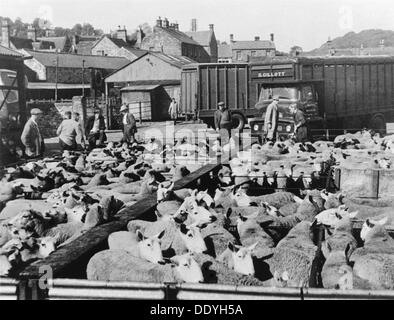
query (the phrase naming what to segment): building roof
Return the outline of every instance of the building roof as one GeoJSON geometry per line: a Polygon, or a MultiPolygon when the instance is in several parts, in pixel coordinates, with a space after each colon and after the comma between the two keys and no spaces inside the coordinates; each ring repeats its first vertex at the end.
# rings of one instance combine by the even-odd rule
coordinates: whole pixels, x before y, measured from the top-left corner
{"type": "Polygon", "coordinates": [[[16,51],[6,47],[2,45],[0,45],[0,55],[3,56],[19,57],[23,57],[23,54],[20,53],[16,51]]]}
{"type": "Polygon", "coordinates": [[[10,41],[14,46],[17,49],[33,49],[33,44],[32,46],[33,41],[31,39],[15,37],[9,37],[10,41]]]}
{"type": "Polygon", "coordinates": [[[188,32],[184,32],[185,34],[203,46],[209,46],[210,44],[213,33],[213,31],[209,30],[207,31],[202,31],[188,32]]]}
{"type": "Polygon", "coordinates": [[[56,49],[58,49],[63,50],[65,47],[67,39],[67,36],[62,36],[64,37],[40,37],[36,39],[39,41],[43,41],[50,42],[54,43],[56,49]]]}
{"type": "Polygon", "coordinates": [[[122,48],[130,52],[136,56],[138,57],[136,58],[138,58],[146,54],[148,51],[140,49],[129,47],[122,47],[121,50],[122,48]]]}
{"type": "MultiPolygon", "coordinates": [[[[29,82],[27,88],[30,90],[52,90],[56,89],[56,83],[38,82],[29,82]]],[[[89,83],[83,85],[81,84],[71,84],[57,83],[57,89],[80,89],[85,88],[83,89],[87,89],[91,88],[89,83]]]]}
{"type": "Polygon", "coordinates": [[[192,63],[196,63],[197,62],[188,57],[184,56],[177,56],[173,55],[165,54],[161,52],[149,52],[149,54],[151,54],[156,57],[170,64],[176,66],[174,67],[182,68],[182,66],[192,63]]]}
{"type": "Polygon", "coordinates": [[[275,45],[274,42],[266,40],[259,40],[257,41],[235,41],[230,44],[231,45],[233,50],[241,50],[243,49],[249,50],[257,49],[255,50],[268,49],[275,49],[275,45]]]}
{"type": "Polygon", "coordinates": [[[180,84],[180,80],[178,79],[170,79],[168,80],[141,80],[137,81],[127,82],[129,86],[146,86],[155,85],[160,86],[158,85],[165,86],[174,85],[178,85],[180,84]]]}
{"type": "Polygon", "coordinates": [[[77,54],[86,55],[91,55],[93,46],[95,45],[96,41],[82,41],[75,45],[75,47],[77,54]]]}
{"type": "MultiPolygon", "coordinates": [[[[117,70],[128,64],[130,62],[128,59],[121,57],[114,57],[89,55],[85,55],[62,53],[58,53],[59,64],[58,65],[59,67],[70,68],[82,68],[83,60],[85,61],[84,66],[86,68],[117,70]]],[[[54,66],[54,61],[56,61],[56,53],[52,52],[34,51],[30,50],[26,50],[27,53],[45,66],[54,66]]]]}
{"type": "Polygon", "coordinates": [[[157,28],[164,31],[170,35],[171,36],[175,38],[179,41],[183,43],[191,44],[192,45],[196,45],[200,46],[200,44],[194,40],[190,38],[187,34],[178,30],[176,30],[168,28],[158,27],[157,26],[153,28],[157,28]]]}
{"type": "Polygon", "coordinates": [[[106,38],[115,44],[118,48],[123,48],[121,47],[128,48],[132,48],[132,42],[128,41],[127,42],[122,39],[115,38],[107,35],[104,35],[97,40],[96,40],[92,47],[93,49],[102,39],[106,38]]]}
{"type": "Polygon", "coordinates": [[[151,91],[155,89],[161,85],[159,84],[152,85],[146,84],[144,85],[130,85],[121,89],[120,91],[122,92],[127,91],[151,91]]]}
{"type": "Polygon", "coordinates": [[[218,57],[221,58],[231,58],[232,56],[232,50],[231,45],[225,44],[218,44],[218,57]]]}

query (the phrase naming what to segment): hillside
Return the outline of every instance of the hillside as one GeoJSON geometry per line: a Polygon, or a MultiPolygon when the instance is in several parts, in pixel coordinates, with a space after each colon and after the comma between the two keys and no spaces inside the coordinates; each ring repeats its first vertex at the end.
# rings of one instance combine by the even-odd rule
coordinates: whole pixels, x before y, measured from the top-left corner
{"type": "MultiPolygon", "coordinates": [[[[384,40],[384,45],[387,47],[394,46],[394,31],[390,30],[370,29],[368,30],[364,30],[358,33],[350,32],[341,37],[338,37],[332,40],[331,47],[337,49],[360,48],[362,44],[364,48],[373,47],[378,47],[381,41],[384,40]]],[[[328,51],[328,44],[324,43],[321,47],[313,50],[311,52],[328,51]]]]}

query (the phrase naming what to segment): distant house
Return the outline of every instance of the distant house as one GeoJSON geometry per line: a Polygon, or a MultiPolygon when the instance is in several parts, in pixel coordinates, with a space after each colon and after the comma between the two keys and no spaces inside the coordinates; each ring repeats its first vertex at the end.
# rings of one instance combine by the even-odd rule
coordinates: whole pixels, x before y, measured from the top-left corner
{"type": "MultiPolygon", "coordinates": [[[[145,54],[108,76],[104,81],[108,87],[108,93],[113,88],[121,89],[122,102],[130,104],[137,104],[143,101],[144,119],[163,120],[169,118],[168,109],[172,97],[175,97],[178,102],[180,101],[180,89],[181,71],[183,66],[192,63],[196,62],[188,57],[171,55],[158,52],[146,52],[145,54]]],[[[136,113],[138,117],[138,109],[136,113]]]]}
{"type": "Polygon", "coordinates": [[[119,28],[114,36],[104,35],[98,40],[94,44],[91,49],[91,55],[112,56],[123,56],[131,60],[138,58],[143,52],[138,52],[137,48],[140,47],[143,35],[142,31],[138,30],[134,35],[128,35],[126,28],[119,28]]]}
{"type": "Polygon", "coordinates": [[[120,57],[104,57],[89,55],[91,56],[72,54],[47,52],[43,51],[26,50],[22,50],[25,56],[32,57],[25,61],[26,73],[29,81],[28,86],[28,94],[29,98],[39,99],[43,98],[48,99],[53,99],[56,88],[58,89],[58,98],[69,99],[76,95],[81,95],[82,89],[88,94],[97,96],[104,93],[104,84],[103,80],[106,76],[128,64],[130,60],[120,57]]]}
{"type": "Polygon", "coordinates": [[[141,44],[141,49],[151,51],[161,52],[165,54],[176,56],[184,56],[199,62],[210,62],[211,58],[203,46],[183,32],[179,31],[179,26],[175,22],[170,25],[168,19],[161,20],[160,17],[157,21],[152,33],[143,38],[141,44]]]}
{"type": "Polygon", "coordinates": [[[256,36],[254,41],[235,41],[233,34],[230,34],[230,44],[218,44],[218,62],[222,63],[241,62],[248,62],[250,57],[271,57],[275,56],[276,51],[273,34],[271,34],[271,40],[260,40],[260,37],[256,36]]]}
{"type": "Polygon", "coordinates": [[[209,25],[209,30],[205,31],[197,31],[197,27],[195,19],[193,19],[192,22],[192,31],[188,32],[185,32],[185,34],[198,43],[203,46],[203,47],[207,53],[210,57],[211,61],[209,61],[213,63],[217,62],[218,56],[218,47],[217,42],[214,31],[214,25],[212,24],[209,25]]]}

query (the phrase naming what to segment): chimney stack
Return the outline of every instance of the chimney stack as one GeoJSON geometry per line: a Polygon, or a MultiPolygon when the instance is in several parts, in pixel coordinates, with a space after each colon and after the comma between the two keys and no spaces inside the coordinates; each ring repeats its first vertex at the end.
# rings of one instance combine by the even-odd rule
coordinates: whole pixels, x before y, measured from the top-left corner
{"type": "Polygon", "coordinates": [[[10,35],[8,21],[4,19],[2,22],[2,33],[1,44],[4,46],[9,48],[10,46],[10,35]]]}
{"type": "Polygon", "coordinates": [[[162,21],[160,15],[156,21],[156,26],[158,27],[162,27],[162,21]]]}
{"type": "Polygon", "coordinates": [[[197,30],[197,19],[193,18],[191,21],[191,30],[192,32],[196,32],[197,30]]]}
{"type": "Polygon", "coordinates": [[[38,41],[37,40],[37,33],[35,27],[33,25],[29,25],[28,27],[27,34],[28,39],[32,40],[34,42],[38,41]]]}
{"type": "Polygon", "coordinates": [[[209,29],[210,31],[214,31],[214,24],[209,24],[209,29]]]}
{"type": "Polygon", "coordinates": [[[179,24],[176,22],[174,25],[175,30],[178,31],[179,31],[179,24]]]}
{"type": "Polygon", "coordinates": [[[256,41],[260,41],[260,37],[259,36],[255,36],[254,40],[256,41]]]}
{"type": "Polygon", "coordinates": [[[125,41],[126,43],[127,41],[127,31],[124,25],[123,29],[119,26],[118,25],[117,35],[117,39],[121,39],[125,41]]]}
{"type": "Polygon", "coordinates": [[[234,42],[234,35],[232,34],[230,34],[230,42],[234,42]]]}
{"type": "Polygon", "coordinates": [[[142,32],[141,28],[138,28],[137,33],[137,37],[136,46],[137,48],[141,48],[142,38],[142,32]]]}
{"type": "Polygon", "coordinates": [[[274,33],[272,33],[271,32],[270,37],[271,42],[274,42],[274,33]]]}
{"type": "Polygon", "coordinates": [[[169,22],[167,18],[164,18],[163,23],[163,28],[169,28],[169,22]]]}

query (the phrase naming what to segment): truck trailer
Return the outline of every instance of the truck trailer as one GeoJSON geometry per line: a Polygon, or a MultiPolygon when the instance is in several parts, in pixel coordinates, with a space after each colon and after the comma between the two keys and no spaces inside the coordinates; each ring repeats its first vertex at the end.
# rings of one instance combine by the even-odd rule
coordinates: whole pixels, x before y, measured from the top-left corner
{"type": "Polygon", "coordinates": [[[251,58],[250,63],[236,64],[191,64],[183,67],[181,82],[181,108],[185,114],[194,113],[209,125],[213,126],[213,116],[218,102],[223,101],[234,113],[234,127],[240,129],[249,122],[253,136],[262,134],[265,112],[274,95],[279,95],[279,120],[278,135],[287,135],[293,133],[293,119],[288,107],[294,103],[299,104],[306,114],[311,131],[314,136],[325,134],[335,135],[344,130],[355,131],[366,127],[384,133],[388,122],[394,122],[394,57],[384,56],[349,56],[345,57],[276,57],[263,59],[251,58]]]}

